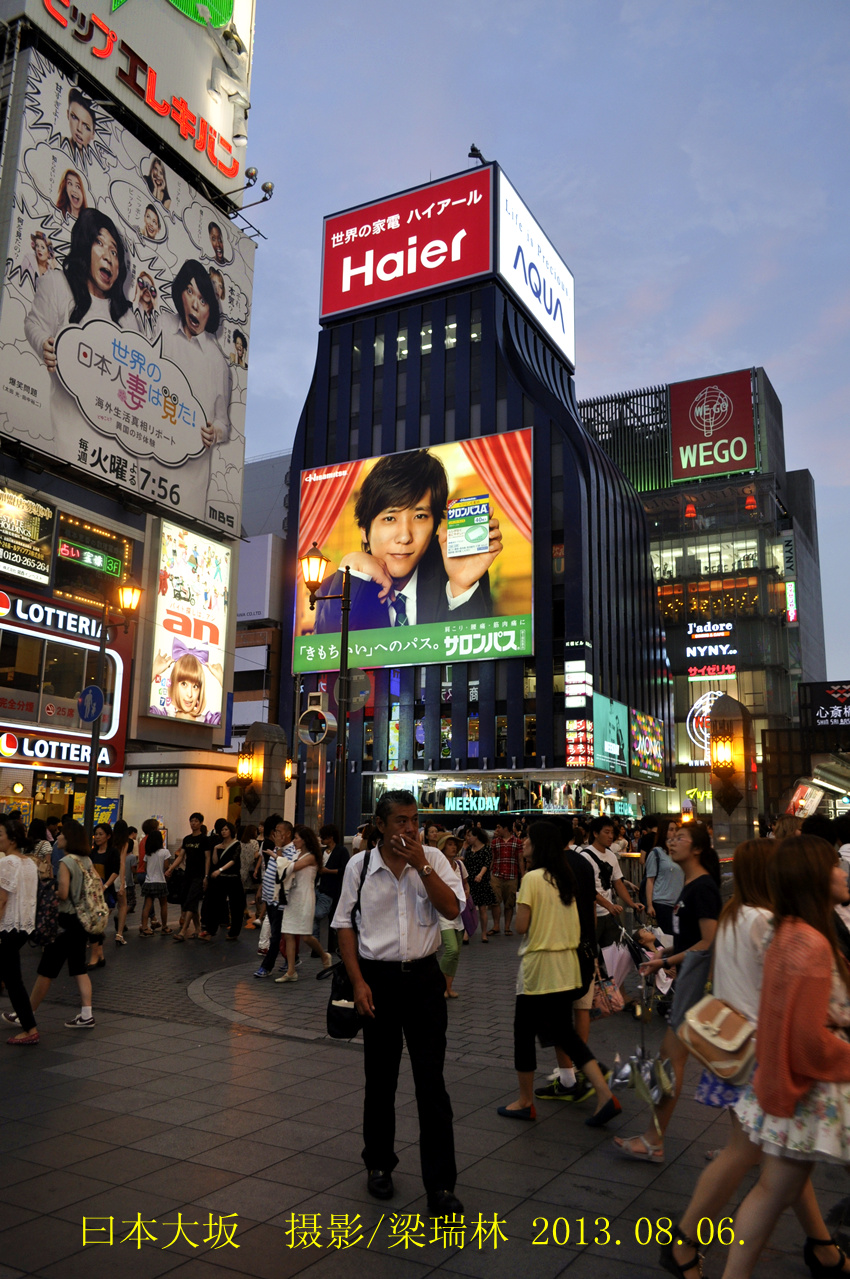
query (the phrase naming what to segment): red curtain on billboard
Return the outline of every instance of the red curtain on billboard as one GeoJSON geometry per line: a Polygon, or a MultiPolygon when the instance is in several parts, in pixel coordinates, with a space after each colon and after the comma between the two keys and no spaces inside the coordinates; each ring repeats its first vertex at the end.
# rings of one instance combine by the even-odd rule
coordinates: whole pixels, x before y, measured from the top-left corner
{"type": "Polygon", "coordinates": [[[477,474],[483,479],[503,510],[507,513],[523,537],[530,542],[532,538],[531,493],[531,430],[524,430],[502,435],[494,435],[462,441],[462,447],[477,474]]]}
{"type": "MultiPolygon", "coordinates": [[[[362,460],[339,465],[338,470],[347,468],[344,477],[308,482],[302,477],[299,531],[299,556],[304,555],[315,541],[321,550],[323,542],[337,522],[352,492],[356,487],[363,465],[362,460]]],[[[321,470],[308,473],[323,474],[321,470]]]]}

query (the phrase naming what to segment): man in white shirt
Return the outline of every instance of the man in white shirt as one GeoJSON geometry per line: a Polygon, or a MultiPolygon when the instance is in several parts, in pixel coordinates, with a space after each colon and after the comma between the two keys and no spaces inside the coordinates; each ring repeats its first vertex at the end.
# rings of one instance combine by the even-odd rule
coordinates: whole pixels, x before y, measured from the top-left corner
{"type": "Polygon", "coordinates": [[[453,1193],[456,1177],[451,1103],[443,1079],[447,1021],[444,979],[435,957],[441,943],[441,921],[456,919],[466,901],[460,877],[438,849],[422,845],[419,838],[417,804],[411,792],[388,790],[378,804],[374,821],[381,835],[378,845],[354,856],[346,867],[340,898],[333,920],[341,955],[353,987],[355,1006],[363,1018],[365,1086],[363,1159],[368,1173],[367,1189],[375,1198],[390,1199],[394,1193],[391,1173],[398,1161],[395,1152],[395,1099],[403,1040],[407,1045],[415,1078],[420,1130],[420,1156],[423,1179],[432,1215],[462,1214],[463,1208],[453,1193]],[[360,892],[360,916],[352,919],[360,892]],[[369,865],[361,886],[361,874],[365,858],[369,865]]]}
{"type": "Polygon", "coordinates": [[[603,949],[615,943],[619,936],[622,915],[625,907],[632,905],[632,899],[626,887],[618,859],[610,847],[614,839],[614,828],[610,818],[602,816],[593,820],[591,824],[592,843],[579,851],[589,861],[594,871],[596,886],[596,925],[598,946],[603,949]],[[615,901],[615,894],[620,898],[620,902],[615,901]]]}

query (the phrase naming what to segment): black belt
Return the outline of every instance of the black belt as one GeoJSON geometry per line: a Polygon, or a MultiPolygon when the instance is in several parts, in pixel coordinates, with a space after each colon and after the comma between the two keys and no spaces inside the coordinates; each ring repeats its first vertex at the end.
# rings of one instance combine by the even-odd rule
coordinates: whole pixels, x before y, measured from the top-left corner
{"type": "Polygon", "coordinates": [[[411,961],[384,961],[367,959],[363,957],[359,957],[360,966],[379,965],[382,969],[406,973],[424,965],[436,962],[435,954],[411,961]]]}

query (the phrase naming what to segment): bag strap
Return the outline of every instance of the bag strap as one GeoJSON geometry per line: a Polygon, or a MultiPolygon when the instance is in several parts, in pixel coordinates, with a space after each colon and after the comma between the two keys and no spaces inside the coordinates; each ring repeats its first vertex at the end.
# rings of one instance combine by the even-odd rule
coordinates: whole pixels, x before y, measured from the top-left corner
{"type": "Polygon", "coordinates": [[[360,913],[362,891],[366,876],[368,872],[372,854],[372,850],[368,850],[363,860],[359,881],[357,897],[351,913],[351,925],[354,932],[358,932],[355,920],[356,915],[360,913]]]}

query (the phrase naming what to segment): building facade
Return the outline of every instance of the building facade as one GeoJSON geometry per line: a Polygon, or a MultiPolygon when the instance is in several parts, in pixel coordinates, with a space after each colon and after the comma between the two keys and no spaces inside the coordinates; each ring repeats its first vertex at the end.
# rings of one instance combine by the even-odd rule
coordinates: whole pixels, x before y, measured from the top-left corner
{"type": "Polygon", "coordinates": [[[761,811],[782,811],[783,795],[763,769],[763,734],[799,726],[798,684],[826,678],[815,491],[809,471],[786,471],[782,406],[763,368],[586,400],[579,406],[586,429],[625,472],[640,493],[650,530],[650,551],[673,680],[675,715],[675,762],[679,805],[700,814],[711,811],[708,716],[712,702],[725,692],[741,701],[753,714],[761,811]]]}
{"type": "MultiPolygon", "coordinates": [[[[333,710],[335,676],[321,669],[333,647],[320,642],[322,608],[311,614],[294,578],[297,561],[317,532],[320,546],[363,550],[351,508],[375,465],[408,454],[425,466],[425,451],[446,460],[450,519],[474,510],[456,506],[463,498],[501,520],[504,559],[492,561],[488,575],[493,608],[467,627],[438,612],[433,634],[402,641],[396,622],[377,666],[375,644],[351,643],[350,661],[370,677],[365,703],[348,718],[347,829],[353,829],[387,787],[406,786],[435,816],[524,810],[656,812],[664,779],[671,703],[667,661],[651,566],[648,528],[640,497],[580,421],[570,360],[509,284],[508,268],[493,272],[487,251],[474,281],[454,281],[394,297],[322,319],[315,371],[293,446],[289,513],[283,616],[296,616],[295,647],[283,657],[296,668],[297,681],[282,680],[281,724],[294,724],[312,692],[325,692],[333,710]],[[649,759],[631,768],[629,740],[636,713],[651,739],[649,759]],[[441,660],[416,661],[418,642],[424,655],[438,650],[441,660]],[[333,512],[330,485],[340,490],[333,512]]],[[[431,205],[454,182],[464,195],[472,180],[498,189],[497,209],[504,213],[507,198],[498,166],[490,166],[381,203],[384,210],[431,205]]],[[[327,237],[348,222],[369,229],[371,213],[355,210],[327,222],[327,237]]],[[[329,813],[334,780],[328,759],[321,759],[317,784],[329,813]]],[[[389,239],[381,265],[414,262],[389,239]]],[[[324,297],[328,297],[330,237],[326,242],[324,297]]],[[[447,256],[449,239],[422,250],[447,256]]],[[[347,268],[352,275],[363,258],[351,252],[347,268]]],[[[302,780],[306,775],[310,748],[302,748],[302,780]]],[[[549,247],[562,276],[567,270],[549,247]]]]}

